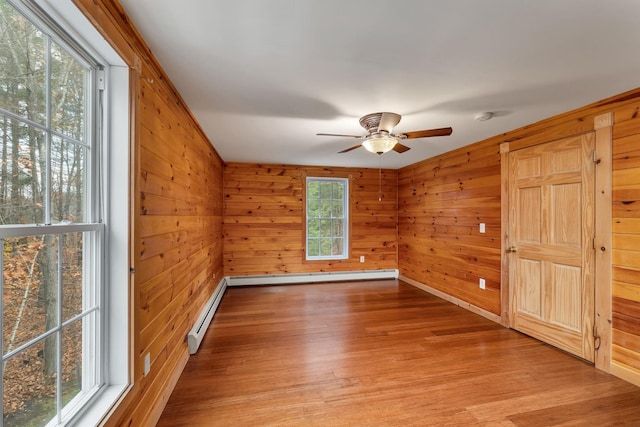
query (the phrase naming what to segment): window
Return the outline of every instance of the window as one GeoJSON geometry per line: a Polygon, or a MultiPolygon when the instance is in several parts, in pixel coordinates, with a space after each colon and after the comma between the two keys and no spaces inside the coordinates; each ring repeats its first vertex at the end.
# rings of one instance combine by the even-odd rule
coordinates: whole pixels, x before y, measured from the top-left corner
{"type": "Polygon", "coordinates": [[[308,177],[306,181],[306,260],[348,259],[348,195],[349,191],[347,178],[326,178],[308,177]]]}
{"type": "Polygon", "coordinates": [[[79,415],[90,402],[94,403],[116,380],[117,375],[107,376],[112,348],[108,301],[114,295],[120,295],[117,289],[107,290],[105,279],[112,279],[110,257],[114,249],[109,243],[122,228],[109,227],[109,218],[115,215],[106,203],[112,191],[108,159],[110,150],[103,147],[109,133],[108,108],[111,102],[104,89],[109,69],[71,36],[75,32],[59,29],[54,18],[31,1],[0,0],[0,182],[0,285],[4,298],[0,310],[2,360],[0,380],[4,426],[41,425],[64,425],[79,415]]]}

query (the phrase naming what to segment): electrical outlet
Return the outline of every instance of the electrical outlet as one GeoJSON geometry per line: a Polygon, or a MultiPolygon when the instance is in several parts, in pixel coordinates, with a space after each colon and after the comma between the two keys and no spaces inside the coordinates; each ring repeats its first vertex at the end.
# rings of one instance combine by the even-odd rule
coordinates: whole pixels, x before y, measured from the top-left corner
{"type": "Polygon", "coordinates": [[[363,263],[365,262],[365,256],[363,255],[361,256],[360,257],[360,262],[363,263]]]}
{"type": "Polygon", "coordinates": [[[486,230],[485,223],[480,223],[479,226],[479,232],[481,233],[485,233],[486,230]]]}
{"type": "Polygon", "coordinates": [[[144,362],[144,376],[148,375],[148,374],[150,371],[150,353],[148,353],[145,355],[144,362]]]}
{"type": "Polygon", "coordinates": [[[486,287],[486,283],[484,278],[480,278],[479,281],[479,285],[480,289],[485,289],[486,287]]]}

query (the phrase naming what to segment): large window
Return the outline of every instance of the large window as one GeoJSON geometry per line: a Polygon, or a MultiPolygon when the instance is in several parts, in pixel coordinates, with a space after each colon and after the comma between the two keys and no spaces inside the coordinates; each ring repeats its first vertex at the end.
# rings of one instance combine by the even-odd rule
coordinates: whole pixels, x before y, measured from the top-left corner
{"type": "Polygon", "coordinates": [[[349,191],[347,178],[324,178],[308,177],[306,181],[306,260],[343,259],[348,258],[348,197],[349,191]]]}
{"type": "Polygon", "coordinates": [[[104,219],[110,215],[105,201],[109,188],[102,142],[105,135],[105,79],[103,66],[65,31],[58,28],[53,19],[34,4],[27,1],[0,0],[0,254],[2,302],[0,306],[0,322],[2,358],[0,381],[3,426],[32,426],[61,425],[73,419],[88,402],[104,391],[107,376],[105,370],[108,344],[104,281],[108,274],[107,255],[109,235],[104,219]]]}

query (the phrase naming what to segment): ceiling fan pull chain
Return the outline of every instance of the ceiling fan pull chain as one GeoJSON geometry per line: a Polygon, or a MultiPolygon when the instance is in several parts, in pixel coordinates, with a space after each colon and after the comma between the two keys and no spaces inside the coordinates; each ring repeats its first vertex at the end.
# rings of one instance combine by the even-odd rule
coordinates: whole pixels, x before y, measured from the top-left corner
{"type": "Polygon", "coordinates": [[[382,156],[383,155],[379,154],[379,195],[378,193],[379,198],[378,199],[380,203],[382,200],[382,181],[381,162],[382,156]]]}

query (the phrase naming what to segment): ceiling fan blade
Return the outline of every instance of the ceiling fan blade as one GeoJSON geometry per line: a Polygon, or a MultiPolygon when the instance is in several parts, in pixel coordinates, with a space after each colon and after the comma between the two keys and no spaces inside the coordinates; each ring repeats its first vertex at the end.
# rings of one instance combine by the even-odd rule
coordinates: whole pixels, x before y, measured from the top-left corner
{"type": "Polygon", "coordinates": [[[344,150],[338,152],[339,154],[342,153],[348,152],[358,148],[362,146],[362,144],[358,144],[358,145],[353,146],[344,150]]]}
{"type": "Polygon", "coordinates": [[[325,133],[324,133],[318,133],[315,135],[320,136],[327,136],[342,137],[346,137],[350,138],[359,139],[363,138],[363,136],[357,135],[337,134],[325,133]]]}
{"type": "Polygon", "coordinates": [[[403,132],[402,134],[406,139],[423,138],[428,137],[443,136],[447,136],[452,134],[452,127],[448,127],[444,128],[425,130],[416,131],[408,132],[403,132]]]}
{"type": "Polygon", "coordinates": [[[394,147],[393,146],[393,151],[397,152],[398,153],[403,153],[411,149],[407,146],[402,144],[399,142],[398,141],[394,147]]]}
{"type": "Polygon", "coordinates": [[[397,114],[388,112],[381,113],[380,121],[378,127],[378,131],[385,131],[391,133],[393,129],[401,120],[401,116],[397,114]]]}

